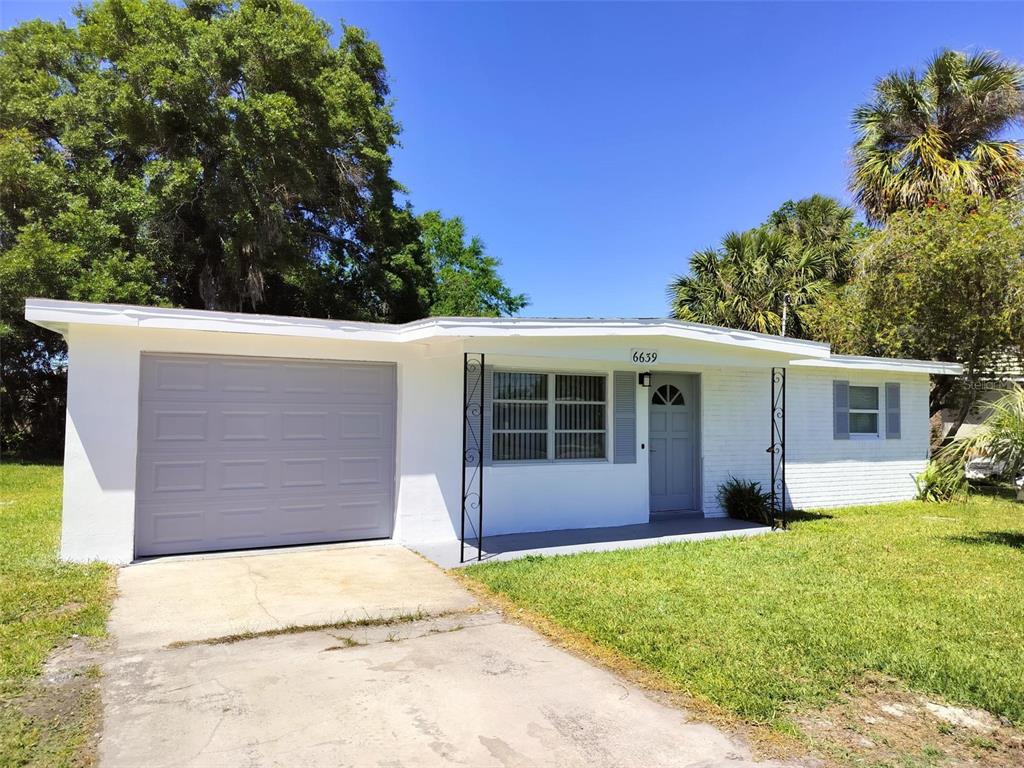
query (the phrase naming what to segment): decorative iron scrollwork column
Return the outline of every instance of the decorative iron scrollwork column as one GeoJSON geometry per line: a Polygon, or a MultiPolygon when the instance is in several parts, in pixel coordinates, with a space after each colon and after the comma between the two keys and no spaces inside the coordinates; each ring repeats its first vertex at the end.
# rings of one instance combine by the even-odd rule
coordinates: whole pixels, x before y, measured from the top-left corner
{"type": "Polygon", "coordinates": [[[485,356],[481,353],[464,353],[463,432],[462,489],[460,535],[460,563],[465,561],[465,550],[467,538],[467,522],[471,532],[471,538],[477,541],[477,560],[482,560],[483,538],[483,434],[484,412],[483,397],[485,356]]]}
{"type": "Polygon", "coordinates": [[[785,427],[786,405],[786,369],[782,367],[773,367],[771,373],[771,444],[767,451],[770,455],[771,463],[771,509],[773,529],[779,527],[785,528],[788,522],[787,513],[785,470],[785,447],[786,431],[785,427]]]}

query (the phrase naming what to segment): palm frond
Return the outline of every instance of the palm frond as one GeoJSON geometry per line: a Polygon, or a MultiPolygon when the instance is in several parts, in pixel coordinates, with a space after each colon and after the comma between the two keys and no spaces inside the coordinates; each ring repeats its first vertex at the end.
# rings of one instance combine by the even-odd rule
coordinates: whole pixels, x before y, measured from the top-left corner
{"type": "Polygon", "coordinates": [[[1024,69],[989,51],[969,55],[946,49],[933,56],[920,76],[912,71],[891,73],[877,82],[873,100],[854,109],[852,123],[857,135],[852,151],[853,167],[849,186],[870,220],[878,223],[897,210],[918,208],[949,193],[1005,195],[1024,183],[1024,162],[1021,143],[1000,137],[1010,126],[1024,124],[1024,69]]]}

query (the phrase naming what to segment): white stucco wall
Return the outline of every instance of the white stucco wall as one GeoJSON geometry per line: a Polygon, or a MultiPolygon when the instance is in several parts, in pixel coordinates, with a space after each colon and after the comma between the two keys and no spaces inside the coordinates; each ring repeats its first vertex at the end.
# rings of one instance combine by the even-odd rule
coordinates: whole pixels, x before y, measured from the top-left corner
{"type": "MultiPolygon", "coordinates": [[[[488,365],[545,371],[640,371],[627,361],[632,347],[658,347],[658,370],[699,374],[702,387],[700,425],[701,497],[706,515],[719,515],[715,491],[729,476],[768,482],[770,367],[787,361],[779,354],[698,342],[621,338],[545,339],[510,337],[436,340],[401,344],[170,329],[77,325],[68,332],[70,359],[62,548],[63,558],[124,563],[133,559],[134,512],[140,357],[143,351],[395,362],[398,370],[395,539],[409,543],[450,540],[458,535],[461,494],[462,410],[462,351],[486,352],[488,365]]],[[[923,469],[928,446],[927,375],[789,368],[787,485],[793,506],[806,508],[907,499],[915,493],[911,475],[923,469]],[[861,383],[902,383],[902,440],[840,441],[832,440],[832,379],[861,383]]],[[[485,532],[489,534],[636,523],[648,520],[647,389],[637,387],[637,464],[614,464],[610,462],[497,465],[485,468],[485,532]]]]}
{"type": "MultiPolygon", "coordinates": [[[[614,443],[614,425],[609,405],[607,445],[610,458],[600,461],[503,464],[499,462],[485,468],[484,500],[485,506],[484,528],[487,535],[565,528],[579,528],[624,525],[649,521],[647,452],[638,446],[647,439],[638,440],[637,462],[633,464],[613,464],[610,450],[614,443]]],[[[487,364],[497,369],[534,370],[541,372],[575,372],[608,376],[608,397],[612,392],[612,375],[615,370],[629,369],[606,361],[583,361],[567,359],[569,351],[551,343],[537,346],[536,353],[551,353],[541,358],[497,353],[487,354],[487,364]]],[[[646,390],[636,386],[637,435],[647,435],[646,390]]]]}
{"type": "Polygon", "coordinates": [[[459,452],[461,448],[461,349],[445,343],[429,350],[422,344],[372,343],[240,334],[81,325],[68,332],[69,366],[67,426],[65,440],[65,473],[61,555],[67,560],[82,561],[97,559],[115,563],[129,563],[134,557],[134,519],[140,361],[142,352],[162,352],[395,362],[398,366],[396,536],[399,540],[434,540],[452,537],[459,507],[459,452]]]}

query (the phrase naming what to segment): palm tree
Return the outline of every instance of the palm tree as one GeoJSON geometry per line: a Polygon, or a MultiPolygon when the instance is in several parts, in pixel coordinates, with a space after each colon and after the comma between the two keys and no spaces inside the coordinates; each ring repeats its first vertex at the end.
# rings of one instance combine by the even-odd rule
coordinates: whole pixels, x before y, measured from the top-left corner
{"type": "Polygon", "coordinates": [[[1024,69],[989,51],[971,55],[945,49],[932,58],[920,76],[915,72],[891,73],[876,83],[873,101],[856,108],[852,123],[859,136],[854,144],[851,188],[870,221],[881,222],[896,210],[921,208],[951,192],[1003,197],[1020,190],[1024,176],[1024,160],[1021,143],[1003,137],[1006,130],[1024,122],[1024,69]]]}
{"type": "Polygon", "coordinates": [[[813,193],[810,197],[795,201],[787,201],[769,216],[766,226],[787,236],[797,250],[815,250],[819,258],[826,263],[827,278],[838,284],[843,284],[848,281],[853,269],[854,257],[854,246],[857,240],[868,232],[865,226],[854,221],[855,211],[832,197],[813,193]]]}
{"type": "Polygon", "coordinates": [[[779,333],[782,328],[782,310],[786,294],[790,295],[792,305],[786,333],[796,336],[803,335],[799,309],[822,294],[832,284],[828,277],[828,262],[819,250],[797,248],[786,234],[764,227],[724,236],[720,249],[708,249],[694,253],[690,260],[690,275],[676,277],[667,288],[673,316],[680,319],[765,333],[779,333]]]}

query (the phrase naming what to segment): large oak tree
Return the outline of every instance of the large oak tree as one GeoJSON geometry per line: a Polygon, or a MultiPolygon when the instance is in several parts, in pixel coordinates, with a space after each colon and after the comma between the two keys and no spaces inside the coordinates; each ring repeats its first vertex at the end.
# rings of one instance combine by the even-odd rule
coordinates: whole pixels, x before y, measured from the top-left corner
{"type": "MultiPolygon", "coordinates": [[[[328,26],[295,0],[184,0],[102,0],[76,11],[78,25],[30,21],[0,33],[0,302],[3,380],[3,446],[55,455],[62,441],[63,345],[58,337],[26,324],[21,315],[26,295],[397,322],[427,316],[446,280],[421,239],[421,228],[392,173],[391,151],[398,138],[382,53],[358,28],[344,26],[336,39],[328,26]]],[[[507,289],[496,279],[471,285],[484,290],[507,289]]],[[[502,312],[519,306],[498,303],[502,312]]]]}

